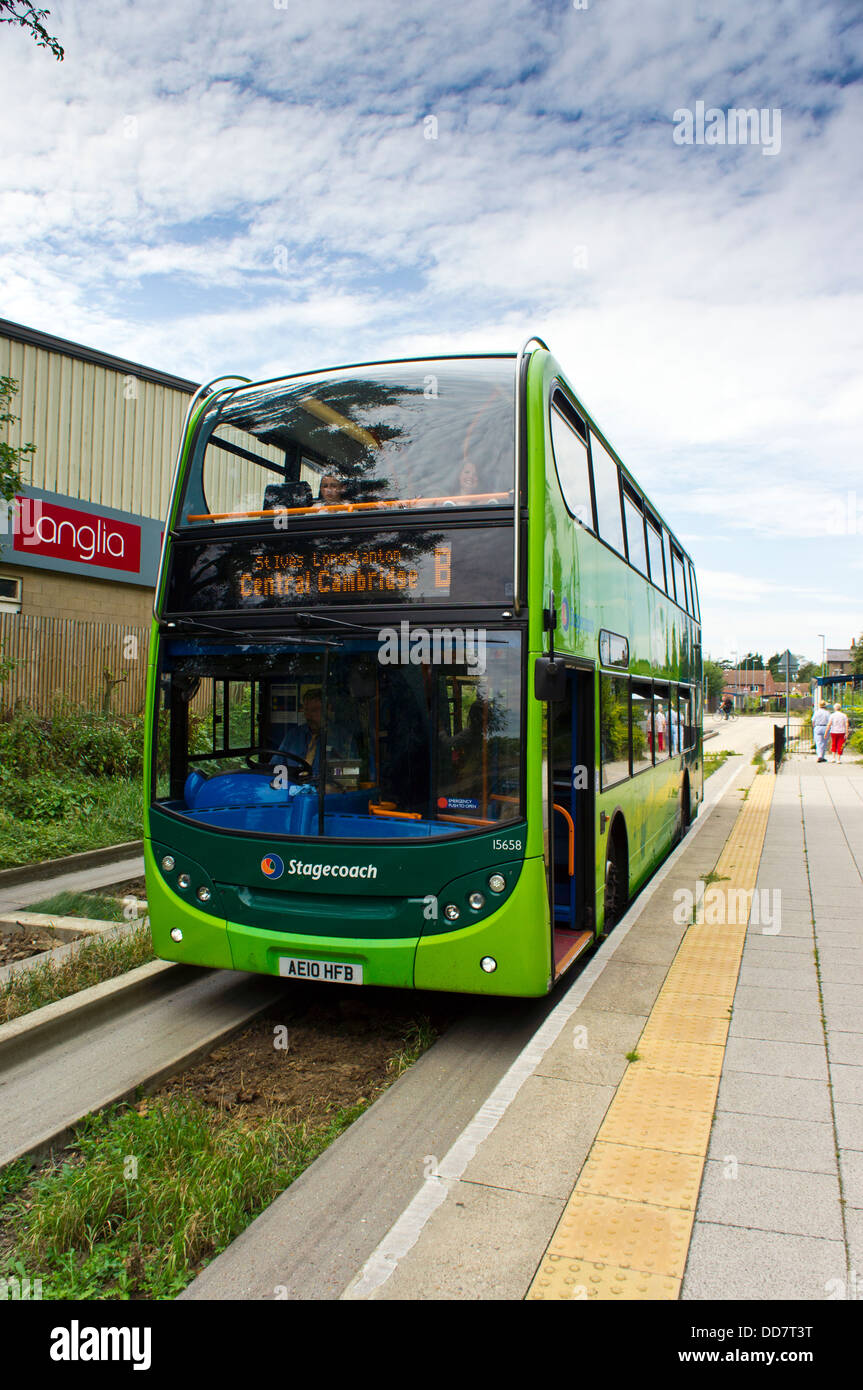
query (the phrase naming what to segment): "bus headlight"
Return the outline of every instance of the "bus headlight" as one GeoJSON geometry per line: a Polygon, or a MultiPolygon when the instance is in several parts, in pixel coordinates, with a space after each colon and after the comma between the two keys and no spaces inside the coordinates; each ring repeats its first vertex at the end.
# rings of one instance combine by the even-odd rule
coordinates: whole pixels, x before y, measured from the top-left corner
{"type": "Polygon", "coordinates": [[[205,903],[209,901],[212,895],[210,889],[204,885],[198,888],[196,896],[200,901],[205,903]]]}
{"type": "Polygon", "coordinates": [[[480,892],[477,891],[470,894],[468,900],[470,907],[475,910],[479,910],[484,906],[485,900],[484,895],[480,892]]]}
{"type": "Polygon", "coordinates": [[[492,892],[499,894],[505,890],[506,884],[505,877],[499,873],[493,873],[488,880],[488,885],[492,892]]]}
{"type": "Polygon", "coordinates": [[[183,939],[183,935],[182,930],[178,928],[173,928],[170,933],[172,940],[177,943],[181,942],[183,939]]]}
{"type": "Polygon", "coordinates": [[[460,909],[454,904],[447,904],[444,908],[444,916],[449,921],[457,921],[460,916],[460,909]]]}
{"type": "Polygon", "coordinates": [[[191,881],[189,873],[179,873],[177,881],[178,885],[181,889],[188,889],[191,881]]]}
{"type": "Polygon", "coordinates": [[[166,872],[171,872],[175,866],[175,861],[173,856],[169,855],[165,855],[161,861],[161,868],[166,872]]]}
{"type": "Polygon", "coordinates": [[[493,957],[487,956],[482,958],[480,963],[482,970],[486,973],[494,973],[497,968],[497,962],[493,957]]]}

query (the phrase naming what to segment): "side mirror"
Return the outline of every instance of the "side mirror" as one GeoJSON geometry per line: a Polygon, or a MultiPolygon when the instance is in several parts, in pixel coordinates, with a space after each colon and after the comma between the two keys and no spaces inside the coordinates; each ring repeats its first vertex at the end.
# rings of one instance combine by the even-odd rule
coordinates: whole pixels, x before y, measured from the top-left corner
{"type": "Polygon", "coordinates": [[[555,702],[563,700],[566,695],[566,676],[567,668],[561,660],[545,657],[536,659],[534,685],[535,697],[539,700],[545,702],[555,702]]]}

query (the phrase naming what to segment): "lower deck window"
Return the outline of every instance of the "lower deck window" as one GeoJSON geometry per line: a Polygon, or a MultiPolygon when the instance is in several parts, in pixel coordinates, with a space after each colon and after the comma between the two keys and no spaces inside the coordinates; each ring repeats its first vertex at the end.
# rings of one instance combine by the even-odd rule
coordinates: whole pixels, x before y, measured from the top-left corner
{"type": "Polygon", "coordinates": [[[697,735],[695,693],[692,687],[604,674],[600,678],[600,752],[602,789],[606,789],[675,755],[695,748],[697,735]]]}
{"type": "Polygon", "coordinates": [[[166,644],[162,666],[163,709],[158,722],[156,803],[207,826],[264,833],[349,838],[411,838],[449,835],[521,820],[521,637],[511,632],[475,632],[467,638],[456,629],[444,629],[447,640],[407,643],[396,655],[375,637],[264,644],[173,641],[166,644]]]}

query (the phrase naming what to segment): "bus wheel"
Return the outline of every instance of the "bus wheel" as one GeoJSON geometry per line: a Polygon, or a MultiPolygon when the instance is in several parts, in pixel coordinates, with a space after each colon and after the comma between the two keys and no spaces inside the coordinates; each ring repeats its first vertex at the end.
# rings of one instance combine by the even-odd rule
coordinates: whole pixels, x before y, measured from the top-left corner
{"type": "Polygon", "coordinates": [[[604,932],[609,932],[622,917],[626,906],[626,856],[619,835],[611,834],[608,842],[605,867],[604,932]]]}

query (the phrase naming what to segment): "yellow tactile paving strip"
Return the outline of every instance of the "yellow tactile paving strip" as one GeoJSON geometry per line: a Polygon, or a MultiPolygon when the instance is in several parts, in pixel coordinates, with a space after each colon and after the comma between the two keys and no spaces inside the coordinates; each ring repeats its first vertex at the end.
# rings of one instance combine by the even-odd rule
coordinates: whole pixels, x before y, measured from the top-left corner
{"type": "MultiPolygon", "coordinates": [[[[694,924],[687,930],[636,1048],[640,1059],[628,1066],[526,1298],[530,1299],[673,1300],[679,1297],[714,1111],[746,929],[746,923],[714,925],[694,924]]],[[[770,775],[756,775],[714,872],[721,890],[754,891],[775,781],[770,775]]]]}

